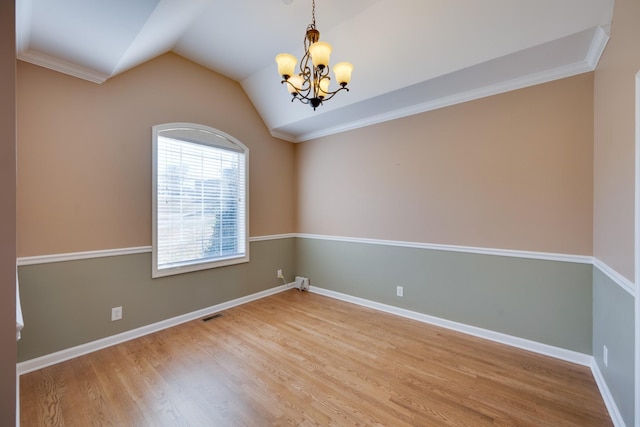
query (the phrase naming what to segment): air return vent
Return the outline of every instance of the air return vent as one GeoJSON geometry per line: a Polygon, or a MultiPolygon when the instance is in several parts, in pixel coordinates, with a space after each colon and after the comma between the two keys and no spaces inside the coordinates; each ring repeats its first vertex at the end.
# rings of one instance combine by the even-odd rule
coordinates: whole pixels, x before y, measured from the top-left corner
{"type": "Polygon", "coordinates": [[[215,313],[217,314],[213,314],[202,319],[200,319],[204,322],[206,322],[223,316],[223,314],[221,313],[215,313]]]}

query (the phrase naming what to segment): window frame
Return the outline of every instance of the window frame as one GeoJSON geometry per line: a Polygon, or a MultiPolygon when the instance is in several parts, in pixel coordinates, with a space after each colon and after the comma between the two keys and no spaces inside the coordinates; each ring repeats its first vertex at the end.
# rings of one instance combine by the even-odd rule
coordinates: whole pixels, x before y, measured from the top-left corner
{"type": "MultiPolygon", "coordinates": [[[[152,278],[156,278],[185,273],[199,271],[250,262],[249,249],[249,148],[233,136],[214,128],[199,124],[179,122],[181,123],[168,123],[152,126],[152,278]],[[162,133],[172,131],[191,132],[195,135],[202,135],[202,132],[211,134],[224,139],[229,143],[238,148],[233,151],[230,147],[228,150],[242,153],[244,157],[244,242],[244,255],[237,255],[215,259],[195,260],[188,261],[180,265],[162,268],[158,268],[158,146],[158,140],[162,133]]],[[[174,138],[185,142],[223,149],[221,145],[216,145],[192,136],[188,140],[173,136],[174,138]]]]}

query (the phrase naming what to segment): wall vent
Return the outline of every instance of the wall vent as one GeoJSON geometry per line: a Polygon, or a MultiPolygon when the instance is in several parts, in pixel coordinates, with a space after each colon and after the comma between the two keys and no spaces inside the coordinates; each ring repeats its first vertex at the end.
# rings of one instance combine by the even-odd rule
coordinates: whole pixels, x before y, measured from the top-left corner
{"type": "Polygon", "coordinates": [[[221,313],[215,313],[217,314],[213,314],[202,319],[200,319],[204,322],[206,322],[223,316],[223,314],[221,313]]]}

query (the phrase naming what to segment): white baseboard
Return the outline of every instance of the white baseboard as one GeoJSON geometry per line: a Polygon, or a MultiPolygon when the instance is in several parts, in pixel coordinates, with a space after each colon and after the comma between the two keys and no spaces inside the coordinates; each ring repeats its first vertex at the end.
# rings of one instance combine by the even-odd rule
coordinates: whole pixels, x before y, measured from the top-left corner
{"type": "Polygon", "coordinates": [[[532,341],[452,321],[364,299],[325,289],[312,286],[309,291],[322,295],[374,309],[414,320],[497,342],[584,366],[590,367],[595,380],[615,427],[626,427],[625,423],[611,394],[607,384],[593,356],[532,341]]]}
{"type": "Polygon", "coordinates": [[[590,366],[592,372],[595,380],[613,423],[615,427],[627,427],[611,393],[609,388],[595,359],[594,359],[590,366]]]}
{"type": "Polygon", "coordinates": [[[127,341],[177,325],[204,317],[210,314],[218,312],[259,299],[290,289],[294,284],[290,283],[283,285],[243,297],[158,322],[108,337],[70,348],[16,364],[17,376],[30,372],[68,360],[111,346],[127,341]]]}
{"type": "MultiPolygon", "coordinates": [[[[563,360],[590,368],[615,427],[626,427],[624,422],[606,382],[594,358],[589,355],[521,338],[432,316],[313,286],[308,291],[370,308],[478,337],[563,360]]],[[[224,310],[291,289],[296,283],[288,283],[280,286],[162,321],[102,339],[19,363],[16,367],[17,381],[17,396],[19,396],[19,376],[40,369],[155,332],[209,315],[224,310]]],[[[19,426],[19,398],[17,400],[17,426],[19,426]]]]}
{"type": "Polygon", "coordinates": [[[591,366],[593,357],[589,355],[505,334],[444,319],[385,304],[380,303],[356,297],[341,293],[312,286],[310,291],[337,299],[411,319],[486,339],[522,349],[545,355],[577,364],[585,366],[591,366]]]}

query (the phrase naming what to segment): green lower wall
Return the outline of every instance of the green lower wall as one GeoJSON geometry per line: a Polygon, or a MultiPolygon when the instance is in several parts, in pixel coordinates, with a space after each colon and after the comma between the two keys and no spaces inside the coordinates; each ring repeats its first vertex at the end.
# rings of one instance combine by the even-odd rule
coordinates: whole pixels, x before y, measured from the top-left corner
{"type": "Polygon", "coordinates": [[[572,263],[478,254],[304,238],[297,238],[296,243],[296,273],[310,278],[311,285],[449,320],[498,332],[586,354],[592,353],[592,266],[588,264],[572,263]],[[396,289],[399,285],[404,287],[404,297],[396,297],[396,289]]]}
{"type": "Polygon", "coordinates": [[[151,253],[146,253],[19,266],[22,305],[26,326],[18,346],[18,361],[24,361],[130,330],[265,290],[283,284],[275,276],[276,269],[283,269],[289,282],[295,274],[309,277],[314,286],[586,354],[594,354],[607,380],[625,396],[632,385],[629,366],[633,369],[633,298],[599,271],[587,264],[532,259],[308,238],[287,238],[251,242],[251,263],[155,279],[151,279],[151,253]],[[601,359],[605,336],[610,358],[621,358],[621,362],[605,369],[601,359]],[[111,307],[122,306],[124,314],[122,321],[110,322],[111,307]],[[404,297],[396,297],[396,286],[404,286],[404,297]]]}
{"type": "Polygon", "coordinates": [[[357,297],[586,354],[593,354],[627,426],[633,424],[634,320],[634,298],[598,269],[588,264],[552,261],[308,238],[286,238],[251,242],[251,263],[155,279],[151,279],[151,253],[146,253],[19,266],[19,273],[22,307],[26,325],[18,345],[18,362],[25,361],[249,295],[281,285],[275,274],[277,269],[283,269],[289,282],[295,274],[310,277],[311,285],[357,297]],[[111,307],[123,306],[123,320],[110,322],[111,307]],[[609,366],[603,364],[602,345],[608,346],[609,366]],[[404,286],[404,297],[396,297],[396,286],[404,286]]]}
{"type": "Polygon", "coordinates": [[[634,418],[634,338],[634,297],[598,269],[594,267],[593,294],[593,355],[621,414],[627,426],[632,426],[634,418]],[[606,344],[608,351],[608,366],[605,366],[603,358],[603,348],[606,344]]]}
{"type": "Polygon", "coordinates": [[[20,290],[25,326],[18,347],[18,361],[24,361],[164,320],[282,285],[282,281],[276,278],[276,269],[283,269],[287,279],[292,279],[295,242],[293,238],[251,242],[250,247],[251,262],[243,264],[155,279],[151,279],[151,253],[117,256],[20,266],[19,271],[20,290]],[[123,320],[111,322],[111,307],[123,306],[123,320]]]}

